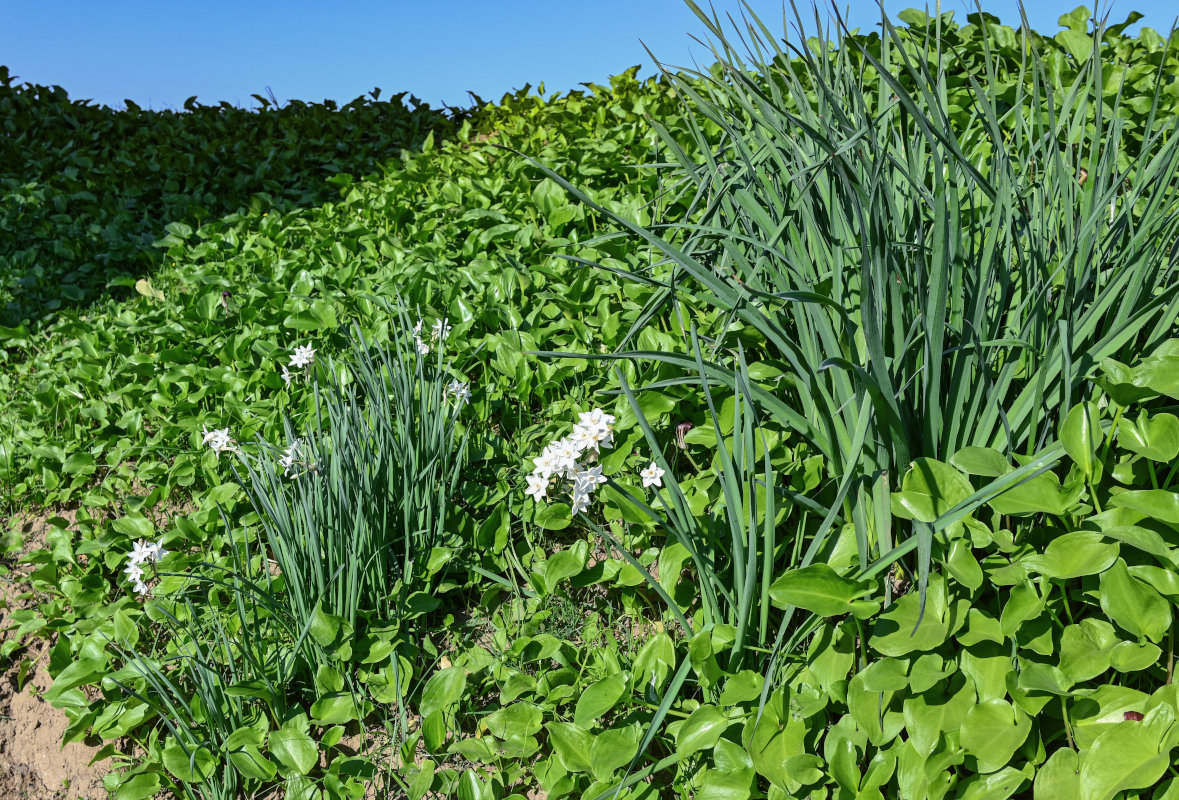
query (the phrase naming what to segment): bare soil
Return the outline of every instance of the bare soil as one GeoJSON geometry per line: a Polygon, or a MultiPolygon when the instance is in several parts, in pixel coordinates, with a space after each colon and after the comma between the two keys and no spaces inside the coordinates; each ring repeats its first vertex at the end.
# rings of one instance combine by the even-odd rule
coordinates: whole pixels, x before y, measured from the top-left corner
{"type": "MultiPolygon", "coordinates": [[[[89,764],[100,748],[77,741],[61,747],[62,735],[69,723],[64,713],[40,697],[53,683],[46,669],[52,640],[32,635],[11,658],[0,661],[0,800],[99,800],[109,797],[101,781],[110,763],[89,764]],[[21,689],[18,682],[20,665],[27,658],[35,664],[21,689]]],[[[16,565],[8,575],[0,575],[0,644],[15,636],[9,618],[13,611],[37,606],[38,599],[23,580],[28,570],[16,565]]],[[[54,510],[42,517],[17,520],[14,524],[24,535],[23,551],[12,560],[42,547],[47,529],[46,519],[57,515],[72,520],[68,512],[54,510]]]]}

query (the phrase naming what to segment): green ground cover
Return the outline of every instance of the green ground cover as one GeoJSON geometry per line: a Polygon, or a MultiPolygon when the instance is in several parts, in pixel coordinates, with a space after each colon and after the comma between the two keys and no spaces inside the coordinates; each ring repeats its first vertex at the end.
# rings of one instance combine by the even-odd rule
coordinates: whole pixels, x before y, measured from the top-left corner
{"type": "Polygon", "coordinates": [[[1179,46],[1147,28],[1134,39],[1077,9],[1048,37],[972,14],[965,25],[910,10],[880,35],[825,35],[790,53],[755,19],[741,40],[700,13],[718,49],[710,71],[639,80],[635,69],[582,91],[546,98],[528,91],[450,114],[372,97],[341,108],[301,104],[253,112],[194,106],[185,114],[101,109],[70,101],[63,91],[0,81],[0,178],[0,272],[4,295],[0,476],[8,517],[48,517],[44,548],[29,551],[15,522],[3,543],[36,605],[8,612],[0,656],[24,676],[29,637],[51,638],[49,700],[71,719],[65,739],[133,740],[137,756],[115,758],[106,786],[121,800],[155,796],[357,798],[374,785],[389,796],[524,797],[1174,797],[1176,727],[1172,622],[1179,597],[1177,251],[1179,228],[1179,46]]]}

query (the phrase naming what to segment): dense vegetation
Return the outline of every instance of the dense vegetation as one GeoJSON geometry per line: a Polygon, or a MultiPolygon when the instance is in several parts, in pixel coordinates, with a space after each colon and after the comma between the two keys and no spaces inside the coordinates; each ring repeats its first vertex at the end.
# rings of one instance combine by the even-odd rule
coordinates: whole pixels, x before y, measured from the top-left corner
{"type": "Polygon", "coordinates": [[[1134,39],[1075,10],[1051,38],[971,14],[966,25],[909,10],[880,34],[822,36],[791,52],[755,21],[739,54],[717,21],[696,10],[718,48],[712,70],[640,80],[632,69],[604,85],[546,99],[525,91],[457,113],[362,98],[342,108],[300,104],[251,111],[186,104],[186,113],[104,109],[0,75],[0,277],[4,283],[0,481],[12,518],[49,517],[44,548],[29,551],[15,522],[3,546],[27,568],[31,606],[5,616],[18,633],[0,651],[25,676],[28,637],[50,637],[51,702],[70,717],[66,739],[133,740],[137,754],[107,777],[114,797],[239,797],[360,798],[372,784],[393,797],[1092,798],[1177,796],[1173,618],[1179,597],[1179,381],[1179,136],[1179,45],[1146,28],[1134,39]]]}

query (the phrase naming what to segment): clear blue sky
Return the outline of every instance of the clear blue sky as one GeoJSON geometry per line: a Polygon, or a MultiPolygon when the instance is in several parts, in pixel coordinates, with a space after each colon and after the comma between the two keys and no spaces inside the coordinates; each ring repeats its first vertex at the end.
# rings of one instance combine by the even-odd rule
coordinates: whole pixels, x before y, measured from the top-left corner
{"type": "MultiPolygon", "coordinates": [[[[173,0],[6,0],[0,7],[0,62],[23,81],[64,86],[71,95],[119,107],[125,97],[151,109],[178,107],[192,94],[205,104],[222,101],[253,107],[251,95],[271,89],[279,99],[348,101],[379,86],[385,95],[406,90],[433,104],[468,105],[467,89],[493,101],[512,89],[543,82],[547,93],[572,89],[583,81],[604,82],[607,76],[641,63],[643,76],[654,72],[640,39],[664,62],[679,66],[706,59],[707,51],[689,37],[704,30],[682,0],[321,0],[180,3],[173,0]]],[[[1175,0],[1117,0],[1103,4],[1114,21],[1122,21],[1131,9],[1147,14],[1142,23],[1167,34],[1176,12],[1175,0]]],[[[1078,0],[1035,0],[1027,12],[1035,29],[1055,33],[1057,17],[1078,5],[1078,0]]],[[[853,25],[868,30],[880,17],[874,0],[844,1],[853,25]]],[[[749,0],[754,11],[775,30],[781,29],[781,0],[749,0]]],[[[981,7],[1009,24],[1019,24],[1016,0],[983,0],[981,7]]],[[[954,9],[962,22],[968,9],[963,0],[943,0],[943,11],[954,9]]],[[[739,0],[713,0],[718,13],[739,11],[739,0]]],[[[885,0],[890,15],[921,2],[885,0]]]]}

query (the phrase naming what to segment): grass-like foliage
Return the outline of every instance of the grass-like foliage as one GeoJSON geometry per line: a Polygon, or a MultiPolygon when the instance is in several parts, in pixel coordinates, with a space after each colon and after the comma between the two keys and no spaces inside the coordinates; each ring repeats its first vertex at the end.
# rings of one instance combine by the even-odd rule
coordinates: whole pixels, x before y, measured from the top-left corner
{"type": "MultiPolygon", "coordinates": [[[[789,368],[783,394],[761,396],[763,410],[815,448],[838,483],[819,531],[806,531],[808,562],[821,550],[837,513],[855,525],[860,570],[873,574],[912,548],[921,552],[911,571],[925,585],[929,572],[928,537],[954,517],[895,531],[886,498],[914,458],[944,458],[968,445],[1031,457],[1043,449],[1100,360],[1142,352],[1169,334],[1178,304],[1176,234],[1179,230],[1179,147],[1175,116],[1160,112],[1160,100],[1172,79],[1160,70],[1139,91],[1135,103],[1150,102],[1137,124],[1121,112],[1125,82],[1108,78],[1121,59],[1102,40],[1105,29],[1086,37],[1075,74],[1063,83],[1045,63],[1060,56],[1027,30],[1020,33],[1014,70],[1011,49],[985,35],[987,20],[973,26],[978,62],[968,73],[949,74],[941,19],[925,18],[903,38],[885,18],[882,35],[864,40],[836,30],[835,42],[821,37],[790,51],[753,13],[738,31],[745,52],[731,43],[722,22],[692,5],[712,36],[716,68],[675,80],[693,117],[694,147],[685,149],[664,129],[662,137],[702,212],[681,225],[686,240],[677,245],[615,213],[609,216],[663,252],[671,266],[666,293],[694,308],[713,308],[759,334],[771,355],[789,368]]],[[[738,368],[700,364],[706,378],[736,387],[756,383],[738,368]]],[[[688,355],[632,352],[623,356],[667,361],[695,371],[688,355]]],[[[723,330],[712,347],[727,347],[723,330]]]]}
{"type": "Polygon", "coordinates": [[[441,341],[434,353],[421,354],[414,348],[407,317],[390,327],[391,342],[384,346],[370,345],[359,331],[353,334],[352,360],[347,366],[330,361],[314,374],[314,400],[306,430],[290,433],[297,459],[285,469],[269,450],[244,461],[243,480],[278,570],[295,619],[309,622],[317,611],[343,618],[353,631],[362,612],[379,612],[385,619],[395,619],[413,593],[428,593],[429,558],[442,537],[448,508],[461,472],[465,438],[457,431],[458,403],[446,390],[453,378],[444,371],[441,341]]]}

